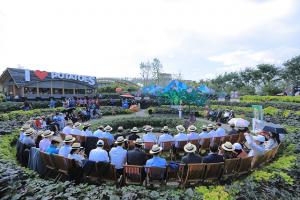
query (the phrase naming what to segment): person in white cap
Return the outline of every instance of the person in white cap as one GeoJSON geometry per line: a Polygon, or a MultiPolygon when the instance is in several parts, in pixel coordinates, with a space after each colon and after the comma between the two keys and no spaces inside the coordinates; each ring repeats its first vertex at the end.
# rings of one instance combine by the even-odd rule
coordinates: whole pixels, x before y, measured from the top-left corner
{"type": "Polygon", "coordinates": [[[149,125],[147,125],[146,127],[145,125],[144,131],[147,133],[143,135],[143,141],[146,142],[152,142],[156,143],[157,142],[157,138],[152,132],[153,128],[149,125]]]}
{"type": "Polygon", "coordinates": [[[178,134],[174,136],[175,143],[175,147],[179,147],[179,146],[178,142],[181,141],[188,141],[188,136],[183,132],[185,132],[185,128],[181,125],[177,125],[179,126],[176,126],[176,128],[178,132],[178,134]]]}
{"type": "Polygon", "coordinates": [[[248,155],[243,149],[241,144],[239,143],[234,143],[233,145],[234,149],[234,153],[235,153],[237,158],[244,158],[248,156],[248,155]]]}
{"type": "Polygon", "coordinates": [[[41,151],[45,152],[51,144],[51,137],[53,136],[54,132],[49,130],[45,130],[47,131],[43,131],[41,135],[43,138],[39,143],[39,147],[40,151],[41,151]]]}
{"type": "Polygon", "coordinates": [[[187,129],[189,133],[187,134],[188,138],[188,140],[195,140],[200,139],[199,134],[195,131],[197,131],[197,128],[193,125],[192,125],[187,128],[189,129],[187,129]]]}
{"type": "Polygon", "coordinates": [[[164,142],[174,141],[174,140],[173,136],[169,134],[169,130],[168,126],[164,126],[162,130],[163,134],[161,135],[160,136],[158,140],[158,144],[161,145],[163,141],[164,142]]]}
{"type": "Polygon", "coordinates": [[[97,162],[109,162],[109,158],[108,153],[107,151],[103,149],[104,143],[104,141],[100,139],[97,143],[97,147],[95,149],[91,150],[89,156],[89,160],[97,162]]]}
{"type": "Polygon", "coordinates": [[[104,136],[101,138],[105,138],[108,139],[108,142],[110,146],[113,144],[114,140],[114,138],[112,134],[111,135],[111,131],[114,129],[110,126],[108,124],[104,129],[105,132],[101,135],[104,136]]]}
{"type": "Polygon", "coordinates": [[[126,151],[123,147],[125,142],[125,140],[123,136],[119,136],[121,137],[118,137],[115,143],[117,146],[112,148],[109,153],[111,160],[111,164],[115,166],[117,173],[118,176],[122,175],[123,173],[124,164],[126,163],[127,149],[126,151]]]}
{"type": "Polygon", "coordinates": [[[167,161],[163,158],[159,157],[160,152],[162,151],[162,147],[158,146],[160,145],[154,144],[156,145],[153,145],[149,153],[154,156],[152,157],[154,158],[152,158],[148,160],[147,161],[145,166],[148,167],[159,167],[163,168],[167,166],[167,161]]]}
{"type": "Polygon", "coordinates": [[[76,135],[82,135],[82,131],[80,129],[81,124],[82,123],[76,122],[73,127],[72,132],[71,130],[71,134],[76,135]]]}
{"type": "Polygon", "coordinates": [[[66,126],[63,128],[62,133],[67,134],[65,135],[70,134],[71,134],[72,129],[73,125],[73,122],[70,120],[68,120],[66,126]]]}
{"type": "Polygon", "coordinates": [[[252,136],[247,132],[245,132],[244,135],[248,144],[251,149],[251,150],[248,154],[249,158],[250,156],[263,155],[265,151],[264,141],[265,143],[265,137],[261,135],[253,136],[252,136]]]}

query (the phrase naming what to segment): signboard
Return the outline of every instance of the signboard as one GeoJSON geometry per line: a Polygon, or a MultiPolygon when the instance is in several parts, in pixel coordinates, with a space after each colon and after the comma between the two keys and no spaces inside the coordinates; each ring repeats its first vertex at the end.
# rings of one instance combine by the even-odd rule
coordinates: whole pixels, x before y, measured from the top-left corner
{"type": "Polygon", "coordinates": [[[254,117],[252,117],[259,120],[263,120],[263,110],[261,105],[252,105],[253,111],[253,112],[254,117]]]}

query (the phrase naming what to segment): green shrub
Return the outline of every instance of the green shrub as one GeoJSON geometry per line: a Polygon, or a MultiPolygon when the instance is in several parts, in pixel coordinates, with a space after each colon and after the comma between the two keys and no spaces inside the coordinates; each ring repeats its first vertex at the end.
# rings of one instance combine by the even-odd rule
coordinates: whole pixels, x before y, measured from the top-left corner
{"type": "Polygon", "coordinates": [[[18,138],[19,134],[17,130],[14,130],[11,134],[7,135],[1,135],[0,138],[0,149],[1,149],[0,153],[0,157],[1,159],[14,161],[16,158],[16,149],[14,144],[15,144],[18,138]]]}
{"type": "Polygon", "coordinates": [[[246,96],[248,95],[240,97],[240,100],[243,102],[255,101],[262,102],[271,101],[288,102],[293,102],[300,103],[300,96],[246,96]]]}
{"type": "Polygon", "coordinates": [[[195,191],[201,195],[202,195],[203,199],[206,200],[231,200],[232,198],[229,194],[229,193],[224,190],[224,186],[212,186],[208,187],[204,186],[200,186],[195,188],[195,191]]]}

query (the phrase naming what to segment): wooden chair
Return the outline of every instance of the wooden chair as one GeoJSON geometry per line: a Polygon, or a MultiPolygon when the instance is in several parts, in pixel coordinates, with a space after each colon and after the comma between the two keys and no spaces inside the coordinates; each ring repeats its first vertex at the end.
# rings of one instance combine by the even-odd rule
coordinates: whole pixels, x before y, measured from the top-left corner
{"type": "Polygon", "coordinates": [[[184,164],[179,164],[179,166],[177,170],[175,169],[173,169],[169,166],[168,165],[167,172],[167,182],[171,181],[174,182],[179,182],[177,183],[181,184],[184,172],[184,169],[186,165],[184,164]]]}
{"type": "Polygon", "coordinates": [[[162,154],[167,153],[170,160],[173,160],[173,151],[172,153],[174,142],[172,141],[164,141],[166,142],[161,142],[161,147],[163,148],[162,153],[162,154]]]}
{"type": "Polygon", "coordinates": [[[124,173],[123,173],[125,184],[131,183],[132,184],[136,184],[143,185],[144,178],[143,174],[145,174],[143,166],[133,165],[124,165],[124,173]]]}
{"type": "Polygon", "coordinates": [[[187,167],[187,171],[185,176],[184,173],[181,179],[181,184],[184,188],[188,183],[198,183],[203,181],[205,173],[206,165],[205,163],[199,163],[195,164],[188,164],[187,167]]]}
{"type": "Polygon", "coordinates": [[[214,144],[215,144],[219,146],[221,143],[221,141],[223,137],[215,137],[211,139],[213,145],[214,144]]]}
{"type": "Polygon", "coordinates": [[[167,168],[155,167],[145,167],[146,174],[145,185],[147,188],[148,184],[153,184],[157,183],[164,184],[165,186],[166,182],[167,168]]]}
{"type": "Polygon", "coordinates": [[[281,142],[277,147],[275,147],[271,157],[271,159],[274,159],[279,149],[281,148],[282,144],[281,142]]]}
{"type": "Polygon", "coordinates": [[[209,150],[211,138],[203,138],[201,141],[201,148],[199,149],[204,150],[209,150]]]}
{"type": "Polygon", "coordinates": [[[101,166],[101,162],[99,165],[97,162],[97,172],[101,173],[100,174],[101,181],[112,182],[113,184],[117,184],[117,176],[115,166],[109,163],[108,163],[103,166],[103,164],[102,162],[102,168],[99,167],[100,164],[101,166]]]}
{"type": "Polygon", "coordinates": [[[190,143],[195,145],[197,148],[198,150],[200,145],[200,140],[198,139],[193,139],[195,140],[191,140],[187,141],[190,142],[190,143]]]}
{"type": "Polygon", "coordinates": [[[241,133],[237,134],[239,135],[237,142],[241,144],[243,144],[246,140],[244,134],[245,133],[241,133]]]}
{"type": "Polygon", "coordinates": [[[57,170],[55,165],[52,159],[52,156],[47,153],[40,151],[40,155],[44,165],[46,169],[46,173],[45,175],[46,177],[52,172],[56,172],[57,174],[57,170]]]}
{"type": "Polygon", "coordinates": [[[227,136],[223,136],[221,139],[221,143],[230,142],[231,136],[229,135],[225,135],[227,136]]]}
{"type": "Polygon", "coordinates": [[[144,142],[144,148],[147,152],[148,151],[152,148],[152,146],[157,143],[153,142],[144,142]]]}
{"type": "Polygon", "coordinates": [[[254,156],[254,157],[252,161],[251,166],[252,169],[260,167],[264,164],[266,160],[265,159],[265,155],[263,154],[264,155],[260,155],[254,156]]]}
{"type": "Polygon", "coordinates": [[[219,162],[221,163],[207,163],[206,165],[206,169],[204,177],[205,181],[208,180],[210,181],[219,180],[222,174],[224,166],[224,162],[219,162]]]}
{"type": "Polygon", "coordinates": [[[248,157],[242,158],[240,159],[240,163],[237,170],[237,174],[238,176],[249,173],[251,170],[251,164],[253,159],[253,155],[252,157],[248,157]]]}
{"type": "Polygon", "coordinates": [[[264,156],[265,158],[264,157],[265,162],[268,162],[272,160],[272,155],[274,152],[276,148],[276,147],[272,149],[267,151],[268,152],[265,152],[264,156]]]}
{"type": "Polygon", "coordinates": [[[83,168],[83,171],[84,177],[86,180],[98,183],[99,182],[99,178],[98,177],[96,164],[98,164],[94,161],[88,160],[85,164],[83,168]]]}
{"type": "Polygon", "coordinates": [[[239,168],[240,160],[242,159],[238,158],[234,158],[232,159],[225,159],[224,164],[224,168],[222,176],[224,178],[233,177],[237,172],[238,166],[239,168]]]}
{"type": "Polygon", "coordinates": [[[75,166],[75,161],[71,159],[69,159],[59,155],[53,155],[53,159],[54,163],[57,168],[59,175],[55,180],[56,181],[60,180],[63,176],[70,177],[69,172],[70,169],[75,166]]]}
{"type": "Polygon", "coordinates": [[[239,136],[239,134],[232,134],[234,135],[230,135],[230,140],[229,141],[233,144],[237,142],[238,142],[239,136]]]}

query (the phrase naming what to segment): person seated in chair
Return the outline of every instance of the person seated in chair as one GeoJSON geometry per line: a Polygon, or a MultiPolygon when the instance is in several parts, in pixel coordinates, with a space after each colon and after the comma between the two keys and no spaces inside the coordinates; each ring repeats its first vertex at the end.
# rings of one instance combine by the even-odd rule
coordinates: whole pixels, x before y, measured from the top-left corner
{"type": "Polygon", "coordinates": [[[60,147],[58,155],[59,153],[59,155],[64,157],[68,157],[68,156],[72,148],[71,146],[75,140],[75,138],[70,135],[66,135],[64,141],[63,140],[64,144],[64,145],[60,147]]]}
{"type": "Polygon", "coordinates": [[[216,144],[214,144],[210,146],[210,151],[209,155],[205,156],[203,159],[203,163],[215,163],[224,162],[224,160],[223,156],[218,154],[218,145],[216,144]]]}
{"type": "Polygon", "coordinates": [[[147,156],[145,152],[143,150],[143,141],[139,138],[134,141],[135,146],[133,150],[129,150],[127,153],[127,164],[130,165],[141,165],[141,166],[145,165],[147,160],[147,156]]]}
{"type": "Polygon", "coordinates": [[[245,132],[244,135],[248,144],[251,149],[249,153],[248,154],[249,158],[250,156],[263,155],[265,151],[264,141],[265,143],[265,137],[261,135],[253,136],[252,136],[247,132],[245,132]]]}
{"type": "Polygon", "coordinates": [[[72,132],[71,130],[71,134],[76,135],[83,135],[81,130],[80,129],[81,124],[82,123],[76,122],[73,127],[72,132]]]}
{"type": "Polygon", "coordinates": [[[107,151],[103,149],[104,143],[104,141],[100,139],[97,143],[97,147],[95,149],[91,150],[89,156],[89,160],[97,162],[109,162],[109,158],[108,153],[107,151]]]}
{"type": "Polygon", "coordinates": [[[78,162],[79,166],[81,167],[83,166],[83,162],[81,162],[85,159],[84,154],[84,149],[85,148],[81,147],[80,143],[73,143],[71,147],[71,150],[69,154],[68,153],[68,158],[71,159],[73,159],[78,162]]]}
{"type": "Polygon", "coordinates": [[[101,138],[105,138],[108,139],[108,144],[111,146],[114,142],[114,138],[112,134],[111,135],[111,131],[114,129],[110,126],[108,124],[104,129],[105,132],[104,132],[102,136],[104,136],[101,138]]]}
{"type": "Polygon", "coordinates": [[[221,127],[223,126],[222,125],[219,121],[217,124],[217,128],[215,132],[215,133],[217,136],[218,137],[222,137],[226,135],[225,129],[221,127]]]}
{"type": "Polygon", "coordinates": [[[46,149],[46,153],[51,154],[57,154],[59,153],[59,149],[58,147],[61,141],[61,138],[56,136],[57,137],[53,137],[53,140],[52,138],[50,146],[46,149]]]}
{"type": "Polygon", "coordinates": [[[143,141],[146,142],[152,142],[156,143],[157,142],[157,138],[152,132],[153,128],[149,125],[146,125],[144,129],[144,131],[147,133],[143,135],[143,141]]]}
{"type": "Polygon", "coordinates": [[[231,123],[230,126],[231,129],[229,130],[228,135],[233,135],[238,134],[237,130],[235,128],[235,124],[233,123],[231,123]]]}
{"type": "Polygon", "coordinates": [[[20,132],[19,141],[22,141],[25,135],[26,134],[24,134],[26,130],[30,129],[30,125],[29,124],[25,124],[21,127],[20,132]]]}
{"type": "Polygon", "coordinates": [[[197,129],[194,125],[190,125],[192,126],[189,126],[187,130],[188,130],[189,134],[187,134],[189,140],[196,140],[200,139],[199,135],[200,134],[196,133],[197,129]]]}
{"type": "Polygon", "coordinates": [[[93,132],[88,128],[92,125],[89,123],[84,123],[83,126],[82,135],[87,136],[93,136],[93,132]]]}
{"type": "Polygon", "coordinates": [[[104,128],[101,124],[98,128],[98,130],[97,130],[92,134],[96,137],[99,138],[103,138],[104,130],[104,128]]]}
{"type": "Polygon", "coordinates": [[[234,157],[240,158],[244,158],[248,156],[248,154],[243,150],[242,145],[238,143],[234,143],[233,145],[234,149],[234,153],[237,155],[234,157]]]}
{"type": "Polygon", "coordinates": [[[161,135],[160,136],[158,140],[158,144],[161,145],[163,141],[164,142],[174,141],[174,139],[172,135],[170,133],[169,135],[169,130],[168,126],[164,126],[162,130],[163,134],[161,135]]]}
{"type": "Polygon", "coordinates": [[[267,141],[266,141],[264,145],[265,145],[265,150],[267,150],[265,151],[270,150],[276,147],[280,143],[279,134],[274,133],[270,132],[265,132],[265,137],[267,141]]]}
{"type": "Polygon", "coordinates": [[[219,137],[215,134],[217,133],[215,132],[213,124],[209,124],[207,127],[209,136],[210,138],[217,137],[219,137]]]}
{"type": "Polygon", "coordinates": [[[226,143],[222,144],[219,152],[220,155],[223,155],[224,159],[231,159],[236,157],[236,154],[234,152],[234,146],[230,143],[232,142],[224,142],[226,143]]]}
{"type": "Polygon", "coordinates": [[[123,136],[125,139],[126,136],[124,132],[124,128],[121,126],[120,125],[117,129],[117,134],[114,134],[114,140],[116,140],[119,136],[123,136]]]}
{"type": "Polygon", "coordinates": [[[125,140],[123,136],[119,136],[121,137],[118,137],[115,143],[118,146],[112,148],[109,153],[111,160],[111,164],[115,166],[117,173],[118,177],[119,176],[123,174],[124,165],[126,162],[127,150],[124,149],[123,146],[125,142],[125,140]]]}
{"type": "Polygon", "coordinates": [[[160,145],[154,144],[156,145],[153,145],[149,153],[154,156],[152,157],[154,158],[152,158],[148,160],[147,161],[145,166],[148,167],[156,167],[165,168],[167,165],[167,161],[163,158],[162,158],[159,156],[161,151],[162,151],[162,147],[158,146],[160,145]]]}
{"type": "Polygon", "coordinates": [[[139,132],[139,131],[137,127],[133,127],[131,130],[131,134],[128,136],[128,140],[134,140],[134,141],[138,139],[139,137],[140,139],[139,135],[136,134],[139,132]]]}
{"type": "Polygon", "coordinates": [[[41,152],[42,150],[44,153],[51,144],[51,138],[53,135],[55,133],[49,130],[45,130],[47,131],[43,131],[41,135],[43,138],[39,143],[39,148],[41,152]]]}
{"type": "Polygon", "coordinates": [[[35,145],[35,140],[33,139],[33,135],[35,132],[36,131],[32,128],[30,128],[26,130],[24,134],[24,136],[21,142],[26,145],[31,146],[35,146],[36,144],[35,145]]]}
{"type": "Polygon", "coordinates": [[[182,158],[181,162],[186,164],[193,163],[201,163],[202,161],[202,157],[197,154],[194,153],[197,151],[197,147],[194,144],[188,143],[184,146],[184,150],[187,154],[183,157],[182,158]]]}
{"type": "Polygon", "coordinates": [[[188,136],[183,132],[185,132],[185,128],[181,125],[177,125],[179,126],[176,126],[176,128],[178,132],[178,134],[174,136],[175,143],[175,147],[178,148],[179,146],[179,142],[182,141],[188,141],[188,136]]]}

